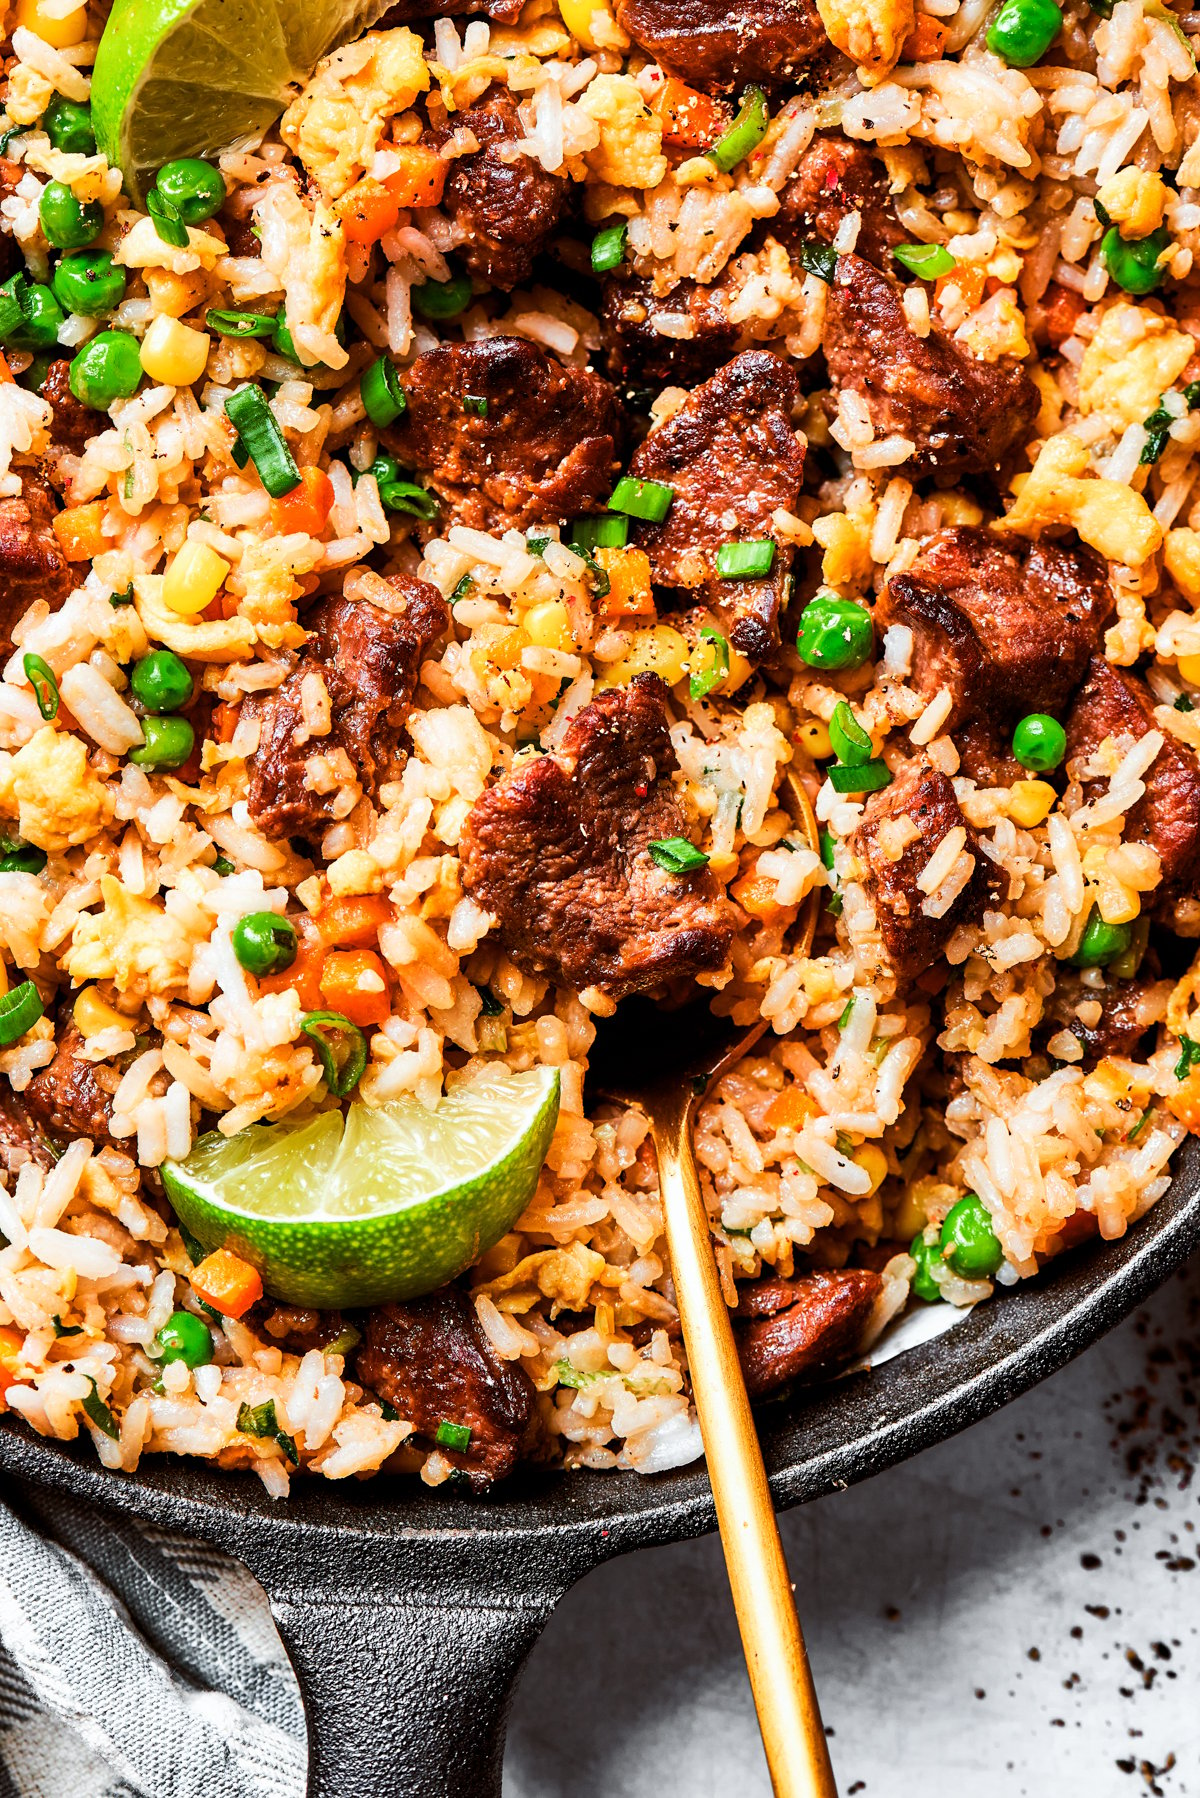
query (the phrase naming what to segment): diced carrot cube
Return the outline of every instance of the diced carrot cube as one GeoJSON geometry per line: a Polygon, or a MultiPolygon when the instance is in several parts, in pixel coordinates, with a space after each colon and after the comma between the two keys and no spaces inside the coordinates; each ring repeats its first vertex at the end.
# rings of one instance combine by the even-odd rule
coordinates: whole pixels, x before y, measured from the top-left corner
{"type": "Polygon", "coordinates": [[[655,615],[649,559],[646,552],[635,546],[624,547],[601,547],[596,550],[594,559],[609,577],[609,590],[599,601],[600,610],[608,616],[631,615],[655,615]]]}
{"type": "Polygon", "coordinates": [[[391,1014],[391,1001],[384,964],[378,954],[365,950],[332,951],[326,955],[320,979],[321,994],[328,1007],[339,1012],[359,1027],[383,1024],[391,1014]]]}
{"type": "Polygon", "coordinates": [[[368,948],[376,943],[379,929],[393,919],[393,907],[385,896],[380,894],[335,898],[327,902],[317,914],[314,921],[322,941],[327,947],[368,948]]]}
{"type": "Polygon", "coordinates": [[[318,467],[308,466],[300,470],[300,483],[281,498],[272,500],[270,507],[272,524],[277,534],[303,533],[318,537],[326,526],[335,498],[333,484],[328,474],[318,467]]]}
{"type": "Polygon", "coordinates": [[[275,993],[296,990],[304,1012],[322,1009],[325,1003],[321,991],[321,974],[326,952],[326,945],[315,925],[306,919],[297,919],[296,926],[299,941],[296,960],[286,970],[259,978],[259,990],[263,993],[275,993]]]}
{"type": "Polygon", "coordinates": [[[1193,1069],[1166,1099],[1167,1108],[1191,1133],[1200,1134],[1200,1069],[1193,1069]]]}
{"type": "Polygon", "coordinates": [[[101,530],[106,506],[103,500],[95,501],[66,509],[56,514],[51,521],[53,531],[66,561],[83,561],[93,559],[104,552],[107,545],[101,530]]]}
{"type": "Polygon", "coordinates": [[[370,177],[363,177],[337,201],[335,209],[347,241],[362,244],[374,244],[397,224],[401,203],[395,194],[386,186],[370,177]]]}
{"type": "Polygon", "coordinates": [[[817,1112],[818,1108],[815,1102],[801,1086],[795,1085],[784,1090],[772,1101],[765,1114],[765,1121],[770,1129],[801,1129],[817,1112]]]}
{"type": "Polygon", "coordinates": [[[901,49],[900,60],[904,62],[927,62],[942,59],[948,29],[941,21],[927,14],[918,13],[912,30],[907,36],[901,49]]]}
{"type": "Polygon", "coordinates": [[[224,1315],[240,1319],[263,1294],[262,1280],[257,1270],[241,1257],[226,1249],[220,1249],[209,1255],[192,1271],[191,1284],[198,1297],[224,1315]]]}
{"type": "Polygon", "coordinates": [[[750,870],[733,883],[730,889],[732,897],[750,916],[764,922],[772,922],[787,915],[790,908],[780,906],[776,900],[777,883],[766,876],[760,876],[754,870],[750,870]]]}
{"type": "Polygon", "coordinates": [[[428,146],[413,144],[394,147],[401,161],[401,168],[385,178],[384,185],[400,207],[406,209],[430,208],[441,203],[449,169],[449,163],[428,146]]]}
{"type": "Polygon", "coordinates": [[[1081,294],[1057,282],[1052,282],[1047,289],[1042,301],[1047,337],[1052,348],[1058,349],[1074,332],[1079,319],[1087,309],[1087,303],[1081,294]]]}
{"type": "Polygon", "coordinates": [[[722,135],[729,122],[728,110],[718,101],[673,76],[668,78],[660,92],[654,98],[653,109],[661,118],[664,142],[668,147],[689,148],[706,148],[722,135]]]}
{"type": "Polygon", "coordinates": [[[26,1339],[23,1331],[11,1326],[0,1326],[0,1409],[4,1408],[4,1403],[9,1387],[20,1382],[16,1367],[26,1339]]]}

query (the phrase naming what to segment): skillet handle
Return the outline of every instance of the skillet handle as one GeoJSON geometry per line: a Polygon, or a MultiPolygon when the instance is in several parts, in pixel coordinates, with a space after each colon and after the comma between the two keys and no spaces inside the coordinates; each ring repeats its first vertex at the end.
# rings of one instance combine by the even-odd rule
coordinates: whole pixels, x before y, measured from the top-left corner
{"type": "Polygon", "coordinates": [[[448,1555],[419,1540],[383,1545],[356,1540],[333,1544],[326,1565],[292,1569],[250,1564],[267,1589],[276,1625],[300,1682],[309,1726],[309,1798],[501,1798],[501,1771],[508,1711],[522,1666],[558,1601],[584,1567],[516,1565],[507,1553],[498,1567],[484,1536],[467,1560],[456,1543],[448,1555]]]}

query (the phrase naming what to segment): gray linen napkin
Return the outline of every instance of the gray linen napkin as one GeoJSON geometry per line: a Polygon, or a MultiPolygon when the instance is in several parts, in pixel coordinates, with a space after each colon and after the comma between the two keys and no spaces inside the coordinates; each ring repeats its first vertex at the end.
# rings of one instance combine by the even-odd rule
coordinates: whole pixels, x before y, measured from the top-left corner
{"type": "Polygon", "coordinates": [[[7,1481],[0,1500],[0,1798],[304,1798],[307,1759],[304,1717],[298,1686],[276,1634],[263,1592],[244,1568],[215,1549],[128,1518],[97,1513],[76,1500],[7,1481]]]}

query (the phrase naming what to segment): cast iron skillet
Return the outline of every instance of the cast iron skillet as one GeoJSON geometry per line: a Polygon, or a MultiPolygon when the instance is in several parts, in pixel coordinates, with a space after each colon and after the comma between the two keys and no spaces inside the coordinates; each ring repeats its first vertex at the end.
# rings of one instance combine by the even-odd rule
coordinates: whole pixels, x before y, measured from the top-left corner
{"type": "MultiPolygon", "coordinates": [[[[698,1535],[714,1527],[703,1465],[652,1478],[596,1473],[524,1474],[484,1501],[438,1495],[409,1480],[297,1481],[287,1503],[272,1502],[253,1475],[224,1475],[189,1461],[149,1456],[136,1476],[108,1473],[97,1464],[91,1443],[44,1442],[7,1417],[0,1431],[0,1467],[217,1544],[243,1561],[262,1581],[304,1692],[310,1724],[310,1798],[499,1798],[505,1717],[520,1667],[560,1597],[581,1575],[609,1556],[641,1546],[698,1535]]],[[[1200,1243],[1200,1144],[1190,1140],[1180,1152],[1174,1184],[1144,1220],[1115,1245],[1095,1243],[1064,1257],[1037,1280],[980,1308],[951,1333],[880,1368],[762,1408],[762,1434],[775,1500],[785,1508],[874,1474],[982,1418],[1066,1363],[1126,1315],[1200,1243]]]]}

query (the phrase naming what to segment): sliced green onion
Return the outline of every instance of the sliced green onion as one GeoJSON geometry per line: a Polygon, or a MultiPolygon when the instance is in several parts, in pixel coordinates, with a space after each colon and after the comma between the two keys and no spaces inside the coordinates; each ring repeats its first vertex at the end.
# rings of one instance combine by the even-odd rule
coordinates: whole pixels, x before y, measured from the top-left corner
{"type": "Polygon", "coordinates": [[[334,1353],[344,1355],[357,1345],[361,1340],[361,1332],[352,1325],[347,1325],[334,1339],[323,1345],[323,1353],[328,1354],[334,1353]]]}
{"type": "Polygon", "coordinates": [[[300,473],[290,449],[261,389],[257,385],[247,384],[236,390],[225,402],[225,410],[239,436],[242,446],[254,464],[263,486],[272,498],[280,498],[300,484],[300,473]]]}
{"type": "Polygon", "coordinates": [[[279,1427],[274,1400],[270,1398],[254,1408],[245,1403],[241,1404],[237,1417],[236,1427],[239,1432],[247,1435],[274,1440],[292,1465],[299,1465],[299,1456],[293,1438],[279,1427]]]}
{"type": "Polygon", "coordinates": [[[485,396],[465,395],[463,401],[463,410],[469,414],[480,417],[487,417],[489,402],[485,396]]]}
{"type": "Polygon", "coordinates": [[[853,996],[848,1001],[843,1011],[838,1020],[838,1029],[843,1032],[849,1023],[854,1011],[856,1002],[853,996]]]}
{"type": "Polygon", "coordinates": [[[689,681],[689,694],[694,701],[703,698],[728,677],[730,666],[729,644],[724,635],[712,627],[704,625],[700,632],[700,641],[713,645],[713,658],[707,670],[691,673],[689,681]]]}
{"type": "Polygon", "coordinates": [[[207,311],[205,317],[206,327],[220,335],[235,338],[267,338],[275,331],[277,321],[274,316],[234,310],[213,308],[207,311]]]}
{"type": "Polygon", "coordinates": [[[236,870],[236,864],[225,855],[218,853],[215,857],[212,866],[214,871],[220,876],[225,877],[233,874],[236,870]]]}
{"type": "Polygon", "coordinates": [[[1175,1078],[1179,1081],[1186,1079],[1192,1067],[1200,1063],[1200,1043],[1182,1034],[1179,1039],[1182,1054],[1174,1067],[1175,1078]]]}
{"type": "Polygon", "coordinates": [[[464,574],[457,583],[449,598],[448,603],[452,609],[459,602],[468,597],[474,584],[473,578],[468,574],[464,574]]]}
{"type": "Polygon", "coordinates": [[[32,981],[26,980],[0,997],[0,1048],[6,1048],[20,1039],[44,1014],[44,1007],[37,988],[32,981]]]}
{"type": "Polygon", "coordinates": [[[31,844],[3,844],[3,851],[0,855],[0,873],[19,873],[40,874],[48,863],[45,851],[31,844]]]}
{"type": "Polygon", "coordinates": [[[496,997],[490,987],[481,985],[476,987],[481,1003],[481,1015],[489,1017],[503,1016],[506,1008],[504,1003],[496,997]]]}
{"type": "Polygon", "coordinates": [[[720,578],[733,579],[761,577],[769,574],[774,561],[776,546],[772,538],[745,542],[725,542],[719,548],[717,554],[717,571],[720,578]]]}
{"type": "Polygon", "coordinates": [[[931,243],[913,243],[896,246],[891,254],[912,273],[922,279],[932,280],[948,273],[956,267],[956,259],[943,245],[931,243]]]}
{"type": "Polygon", "coordinates": [[[55,675],[44,659],[34,653],[27,653],[23,659],[24,672],[32,687],[40,715],[47,721],[54,719],[59,709],[59,690],[55,675]]]}
{"type": "Polygon", "coordinates": [[[693,871],[707,865],[709,857],[698,849],[685,837],[678,836],[651,842],[648,846],[648,851],[652,859],[659,867],[672,874],[680,874],[693,871]]]}
{"type": "Polygon", "coordinates": [[[526,549],[529,554],[539,558],[544,557],[545,550],[551,540],[549,536],[535,536],[526,539],[526,549]]]}
{"type": "Polygon", "coordinates": [[[809,240],[799,245],[798,256],[805,271],[816,276],[828,285],[833,283],[837,260],[837,253],[831,245],[815,240],[809,240]]]}
{"type": "Polygon", "coordinates": [[[893,776],[881,759],[872,759],[858,765],[850,766],[835,764],[827,768],[827,777],[836,792],[853,794],[877,791],[889,785],[893,776]]]}
{"type": "Polygon", "coordinates": [[[470,1427],[444,1419],[438,1423],[435,1440],[439,1445],[460,1452],[466,1451],[470,1444],[472,1432],[470,1427]]]}
{"type": "Polygon", "coordinates": [[[1186,384],[1182,390],[1182,396],[1189,411],[1195,410],[1200,404],[1200,379],[1186,384]]]}
{"type": "Polygon", "coordinates": [[[611,580],[607,571],[596,561],[590,557],[586,557],[586,563],[593,582],[593,597],[599,600],[607,597],[611,590],[611,580]]]}
{"type": "Polygon", "coordinates": [[[440,508],[436,497],[416,483],[404,481],[386,482],[379,489],[380,500],[386,509],[413,514],[427,520],[436,518],[440,508]]]}
{"type": "Polygon", "coordinates": [[[0,341],[7,342],[24,329],[26,320],[19,296],[19,289],[25,278],[19,272],[11,277],[0,286],[0,341]]]}
{"type": "Polygon", "coordinates": [[[126,588],[120,592],[115,592],[109,596],[109,605],[115,608],[133,604],[135,596],[133,584],[131,580],[126,588]]]}
{"type": "Polygon", "coordinates": [[[765,92],[759,86],[748,86],[743,93],[738,113],[729,129],[706,154],[724,172],[729,172],[749,155],[765,136],[769,121],[769,114],[765,92]]]}
{"type": "Polygon", "coordinates": [[[608,502],[608,510],[623,513],[648,522],[661,523],[665,518],[674,497],[674,487],[650,480],[640,480],[626,476],[619,480],[608,502]]]}
{"type": "Polygon", "coordinates": [[[177,206],[161,194],[157,188],[151,188],[146,197],[146,209],[153,221],[160,240],[175,248],[188,248],[188,229],[177,206]]]}
{"type": "Polygon", "coordinates": [[[1143,428],[1147,433],[1146,440],[1139,457],[1139,466],[1151,466],[1160,459],[1168,439],[1170,428],[1174,421],[1174,416],[1161,405],[1143,419],[1143,428]]]}
{"type": "Polygon", "coordinates": [[[871,758],[873,746],[871,736],[856,720],[848,704],[844,701],[838,701],[828,727],[831,742],[839,763],[852,767],[860,767],[871,758]]]}
{"type": "Polygon", "coordinates": [[[591,247],[591,268],[597,274],[607,272],[620,265],[625,255],[628,227],[625,222],[601,229],[594,238],[591,247]]]}
{"type": "Polygon", "coordinates": [[[81,1400],[83,1410],[92,1423],[111,1439],[119,1441],[119,1429],[107,1404],[100,1398],[96,1381],[90,1376],[86,1376],[89,1380],[91,1392],[81,1400]]]}
{"type": "Polygon", "coordinates": [[[387,356],[383,356],[370,366],[361,377],[360,390],[365,410],[370,421],[378,429],[385,428],[396,420],[406,410],[407,400],[394,364],[387,356]]]}
{"type": "Polygon", "coordinates": [[[1183,712],[1190,712],[1194,710],[1194,705],[1190,697],[1185,693],[1181,693],[1174,702],[1174,709],[1183,712]]]}
{"type": "Polygon", "coordinates": [[[56,1339],[60,1339],[78,1334],[84,1333],[83,1326],[69,1326],[62,1323],[60,1315],[55,1314],[51,1317],[56,1339]]]}
{"type": "Polygon", "coordinates": [[[301,1031],[312,1043],[321,1063],[327,1087],[336,1098],[346,1097],[357,1085],[366,1067],[367,1047],[363,1032],[342,1014],[331,1011],[315,1011],[306,1014],[301,1022],[301,1031]]]}
{"type": "Polygon", "coordinates": [[[572,526],[569,546],[579,554],[588,557],[599,547],[625,547],[628,541],[629,531],[629,519],[620,514],[591,516],[578,519],[572,526]]]}

